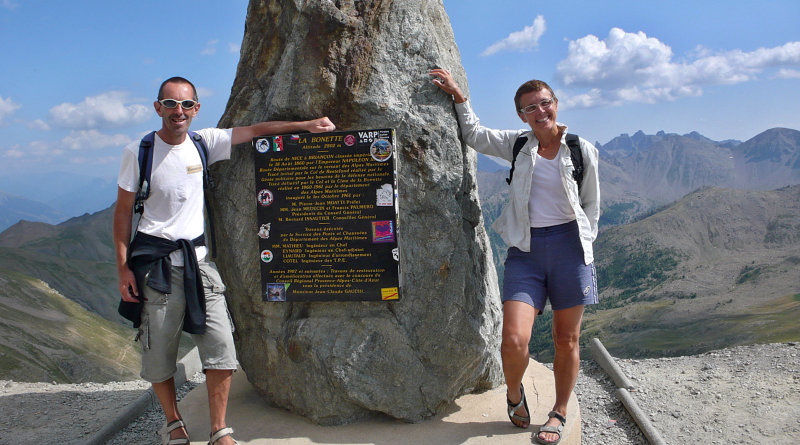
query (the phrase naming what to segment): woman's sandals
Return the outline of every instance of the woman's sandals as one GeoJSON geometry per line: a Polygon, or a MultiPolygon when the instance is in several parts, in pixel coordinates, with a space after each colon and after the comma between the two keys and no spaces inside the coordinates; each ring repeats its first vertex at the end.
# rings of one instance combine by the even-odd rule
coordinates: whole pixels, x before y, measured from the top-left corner
{"type": "Polygon", "coordinates": [[[527,405],[524,389],[524,385],[520,384],[521,399],[516,405],[507,398],[508,415],[513,424],[518,427],[523,428],[527,428],[530,424],[530,412],[527,405]],[[519,408],[524,406],[527,416],[521,416],[515,413],[519,408]],[[522,425],[515,423],[514,420],[522,422],[522,425]]]}
{"type": "Polygon", "coordinates": [[[177,429],[185,429],[185,423],[181,420],[183,419],[179,419],[174,421],[166,423],[158,432],[161,437],[162,441],[162,445],[187,445],[191,443],[187,438],[179,438],[171,439],[170,434],[173,431],[177,429]]]}
{"type": "MultiPolygon", "coordinates": [[[[233,429],[229,427],[225,427],[217,431],[211,435],[209,440],[208,445],[214,445],[217,441],[226,436],[230,436],[234,433],[233,429]]],[[[234,440],[235,445],[239,443],[234,440]]]]}
{"type": "Polygon", "coordinates": [[[537,431],[536,439],[538,443],[546,445],[554,445],[559,443],[562,438],[562,434],[566,421],[566,417],[554,411],[548,412],[548,422],[550,418],[555,418],[560,421],[560,425],[556,427],[557,426],[546,426],[544,425],[540,427],[538,433],[537,431]],[[548,441],[540,437],[540,433],[548,433],[557,434],[558,438],[554,441],[548,441]]]}

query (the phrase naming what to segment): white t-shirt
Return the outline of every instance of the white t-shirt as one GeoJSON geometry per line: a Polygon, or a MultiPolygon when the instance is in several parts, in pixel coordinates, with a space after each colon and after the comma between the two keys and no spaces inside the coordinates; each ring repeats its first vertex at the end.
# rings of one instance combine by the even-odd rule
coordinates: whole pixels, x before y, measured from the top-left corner
{"type": "MultiPolygon", "coordinates": [[[[187,135],[183,143],[176,145],[167,144],[156,134],[154,140],[154,146],[150,194],[144,205],[144,211],[137,230],[150,235],[175,241],[181,239],[191,240],[204,233],[204,206],[202,161],[195,145],[187,135]]],[[[230,158],[232,129],[209,128],[197,131],[203,139],[209,151],[208,165],[230,158]]],[[[137,192],[139,176],[138,154],[140,141],[135,141],[124,148],[118,179],[119,188],[131,192],[137,192]]],[[[181,250],[170,253],[170,258],[174,266],[183,266],[181,250]]],[[[205,246],[195,248],[198,261],[205,258],[207,251],[205,246]]]]}
{"type": "Polygon", "coordinates": [[[576,219],[575,213],[571,206],[562,183],[561,175],[559,173],[560,155],[551,160],[536,154],[533,172],[530,197],[528,205],[531,227],[547,227],[566,223],[576,219]]]}

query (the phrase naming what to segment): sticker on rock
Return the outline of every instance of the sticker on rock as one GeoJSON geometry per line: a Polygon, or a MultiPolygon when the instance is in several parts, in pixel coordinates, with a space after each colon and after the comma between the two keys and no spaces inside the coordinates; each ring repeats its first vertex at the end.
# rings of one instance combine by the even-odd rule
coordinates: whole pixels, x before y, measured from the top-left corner
{"type": "Polygon", "coordinates": [[[267,289],[264,301],[286,301],[286,287],[285,283],[267,283],[267,289]]]}
{"type": "Polygon", "coordinates": [[[376,190],[377,199],[376,206],[393,206],[393,195],[394,195],[392,187],[390,184],[383,184],[380,189],[376,190]]]}
{"type": "Polygon", "coordinates": [[[382,300],[395,300],[399,299],[399,292],[397,287],[392,287],[388,288],[381,288],[381,294],[382,300]]]}
{"type": "Polygon", "coordinates": [[[256,143],[256,150],[260,153],[264,153],[268,152],[270,147],[269,140],[266,138],[261,138],[263,139],[258,139],[256,143]]]}
{"type": "Polygon", "coordinates": [[[271,227],[271,223],[267,223],[261,225],[258,232],[258,236],[262,239],[269,239],[271,227]]]}
{"type": "Polygon", "coordinates": [[[379,162],[384,162],[391,158],[392,154],[392,146],[390,142],[384,139],[377,139],[370,145],[370,153],[373,159],[379,162]]]}
{"type": "Polygon", "coordinates": [[[394,242],[395,238],[394,239],[393,221],[389,220],[390,221],[372,221],[372,243],[385,243],[394,242]]]}
{"type": "Polygon", "coordinates": [[[274,198],[273,193],[267,189],[263,189],[258,192],[257,200],[260,205],[266,207],[272,204],[274,198]]]}

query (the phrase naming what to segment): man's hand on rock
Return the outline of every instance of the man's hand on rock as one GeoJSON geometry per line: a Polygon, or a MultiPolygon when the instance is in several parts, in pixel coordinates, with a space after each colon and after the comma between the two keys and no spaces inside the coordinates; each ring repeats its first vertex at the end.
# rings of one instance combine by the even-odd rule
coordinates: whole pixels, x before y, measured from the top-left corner
{"type": "Polygon", "coordinates": [[[317,119],[306,121],[307,126],[307,130],[313,133],[328,132],[335,131],[336,127],[330,120],[328,117],[322,117],[317,119]]]}

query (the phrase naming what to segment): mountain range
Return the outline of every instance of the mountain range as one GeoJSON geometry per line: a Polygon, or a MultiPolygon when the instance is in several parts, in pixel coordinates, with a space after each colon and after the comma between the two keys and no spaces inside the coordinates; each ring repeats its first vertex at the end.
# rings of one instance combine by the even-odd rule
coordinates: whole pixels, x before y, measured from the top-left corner
{"type": "MultiPolygon", "coordinates": [[[[800,131],[775,127],[745,142],[729,141],[715,142],[696,133],[681,135],[663,133],[622,135],[598,147],[602,209],[600,232],[595,244],[601,304],[587,311],[585,337],[602,334],[604,344],[617,356],[656,356],[689,353],[786,335],[800,338],[800,327],[794,322],[779,324],[774,337],[731,322],[768,323],[777,322],[770,308],[773,304],[786,314],[796,317],[799,295],[800,227],[797,217],[797,186],[785,187],[800,183],[800,131]],[[718,329],[705,338],[687,337],[685,328],[703,327],[718,329]],[[681,319],[664,309],[679,300],[681,319]],[[723,332],[720,325],[742,329],[738,336],[723,332]],[[663,342],[659,346],[641,333],[647,331],[663,342]],[[726,312],[730,308],[745,310],[745,315],[726,312]]],[[[507,247],[491,227],[508,198],[507,171],[477,172],[482,211],[501,285],[507,247]]],[[[549,313],[539,317],[531,350],[545,360],[552,358],[549,313]]]]}
{"type": "Polygon", "coordinates": [[[117,276],[114,251],[111,234],[113,206],[103,211],[70,219],[57,225],[38,222],[20,221],[0,234],[0,269],[16,272],[41,280],[67,298],[76,302],[85,308],[109,320],[120,322],[124,320],[117,314],[118,293],[116,286],[117,276]]]}
{"type": "Polygon", "coordinates": [[[584,326],[584,337],[601,337],[607,348],[622,356],[668,356],[694,354],[727,346],[795,340],[800,338],[800,234],[800,184],[769,191],[748,191],[714,188],[700,189],[658,212],[637,222],[608,228],[601,233],[595,243],[599,286],[601,290],[600,304],[587,311],[584,326]]]}
{"type": "MultiPolygon", "coordinates": [[[[601,195],[604,204],[600,235],[595,243],[601,304],[586,310],[583,339],[599,335],[608,349],[618,357],[661,356],[694,353],[730,345],[800,339],[800,273],[800,185],[800,153],[800,131],[774,128],[746,141],[713,141],[698,134],[622,135],[600,146],[601,195]]],[[[22,220],[0,233],[0,304],[8,315],[0,325],[0,378],[82,381],[95,372],[98,379],[131,376],[131,364],[113,367],[102,352],[86,349],[84,339],[93,335],[75,327],[76,320],[115,341],[102,347],[139,359],[136,349],[128,350],[133,330],[115,313],[118,300],[111,230],[113,210],[113,206],[97,213],[78,216],[57,224],[22,220]]],[[[479,162],[478,182],[483,213],[498,273],[501,280],[506,247],[490,226],[507,200],[506,168],[485,158],[479,162]]],[[[549,360],[549,311],[537,319],[531,350],[541,360],[549,360]]]]}
{"type": "Polygon", "coordinates": [[[23,172],[15,175],[7,174],[0,176],[0,232],[21,220],[44,222],[55,224],[68,218],[95,212],[112,204],[116,198],[115,180],[98,178],[67,172],[53,172],[34,174],[23,172]]]}
{"type": "Polygon", "coordinates": [[[4,315],[0,324],[0,353],[3,357],[0,378],[28,381],[55,381],[65,383],[118,380],[137,378],[140,353],[132,340],[136,332],[117,314],[116,266],[110,234],[113,208],[71,219],[56,225],[39,222],[20,221],[0,234],[0,302],[4,315]]]}
{"type": "MultiPolygon", "coordinates": [[[[102,211],[73,218],[56,225],[39,222],[20,221],[0,234],[0,307],[4,314],[0,322],[0,379],[13,379],[19,381],[55,381],[61,383],[97,382],[134,379],[138,377],[140,358],[139,344],[133,342],[136,332],[116,311],[119,300],[114,250],[111,237],[113,206],[102,211]]],[[[179,354],[185,354],[193,345],[185,334],[181,341],[179,354]]]]}

